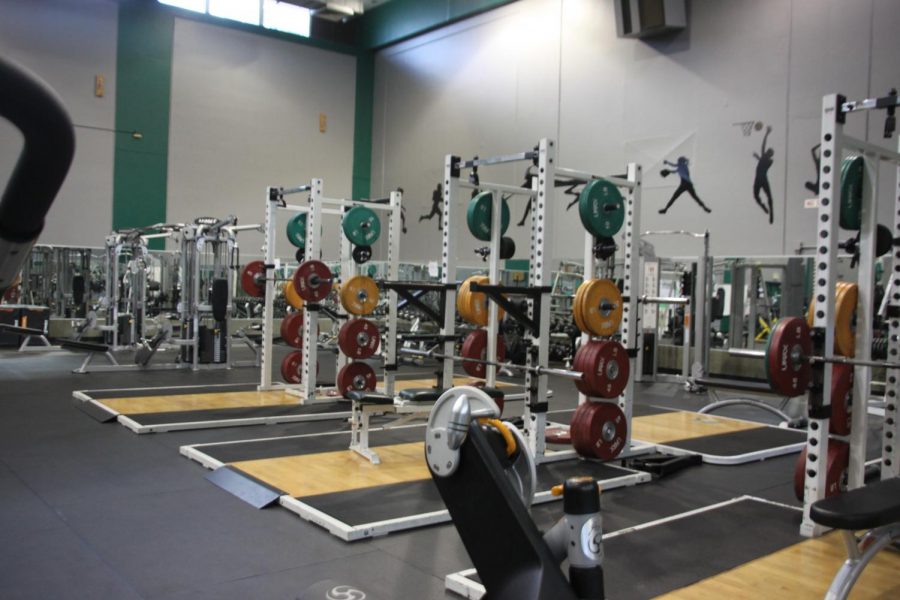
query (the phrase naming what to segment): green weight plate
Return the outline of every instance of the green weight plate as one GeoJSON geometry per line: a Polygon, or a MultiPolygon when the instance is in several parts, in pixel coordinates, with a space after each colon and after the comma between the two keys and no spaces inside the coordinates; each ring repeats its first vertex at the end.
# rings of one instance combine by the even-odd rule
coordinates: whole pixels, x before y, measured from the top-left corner
{"type": "Polygon", "coordinates": [[[582,223],[586,230],[597,237],[612,237],[620,230],[624,222],[625,216],[624,200],[617,186],[608,181],[601,179],[595,179],[586,185],[579,195],[579,215],[582,223]]]}
{"type": "Polygon", "coordinates": [[[863,186],[864,160],[862,156],[850,156],[842,160],[840,189],[841,193],[840,214],[840,227],[849,230],[859,230],[861,226],[862,190],[863,186]]]}
{"type": "Polygon", "coordinates": [[[288,221],[286,229],[288,239],[292,245],[300,249],[305,248],[305,243],[307,216],[305,213],[299,213],[288,221]]]}
{"type": "Polygon", "coordinates": [[[374,210],[364,206],[355,206],[343,215],[342,229],[345,235],[352,244],[359,246],[370,246],[376,242],[380,235],[380,221],[374,210]]]}
{"type": "MultiPolygon", "coordinates": [[[[491,237],[493,196],[491,192],[482,192],[474,197],[469,203],[467,211],[467,224],[470,231],[475,238],[482,241],[490,241],[491,237]]],[[[501,203],[501,236],[506,233],[509,226],[510,212],[508,204],[504,198],[501,203]]]]}

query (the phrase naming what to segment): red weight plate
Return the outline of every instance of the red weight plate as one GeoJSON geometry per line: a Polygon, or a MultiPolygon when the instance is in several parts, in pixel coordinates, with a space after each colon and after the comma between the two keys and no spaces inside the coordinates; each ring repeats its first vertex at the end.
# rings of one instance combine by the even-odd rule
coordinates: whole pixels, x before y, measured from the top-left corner
{"type": "Polygon", "coordinates": [[[829,426],[830,433],[840,435],[849,435],[851,428],[851,395],[853,384],[854,370],[852,366],[844,364],[834,364],[832,368],[831,403],[832,411],[829,426]]]}
{"type": "Polygon", "coordinates": [[[280,330],[282,339],[289,345],[298,348],[303,348],[303,325],[304,319],[302,311],[295,311],[287,314],[282,320],[280,330]]]}
{"type": "MultiPolygon", "coordinates": [[[[825,497],[833,496],[846,487],[845,474],[849,465],[849,446],[844,441],[830,439],[828,444],[825,497]]],[[[794,480],[794,491],[798,500],[804,501],[804,493],[805,473],[807,454],[807,448],[804,448],[799,456],[795,465],[794,480]]]]}
{"type": "MultiPolygon", "coordinates": [[[[293,351],[286,355],[281,364],[281,374],[286,383],[296,384],[301,382],[301,372],[303,355],[301,351],[293,351]]],[[[317,362],[317,375],[319,371],[321,363],[317,362]]]]}
{"type": "MultiPolygon", "coordinates": [[[[465,338],[461,352],[462,357],[481,360],[486,360],[487,350],[487,331],[484,329],[478,329],[473,331],[465,338]]],[[[463,369],[469,376],[481,378],[486,377],[487,365],[470,361],[463,361],[462,365],[463,369]]],[[[501,336],[498,335],[496,357],[497,361],[502,362],[505,358],[505,345],[501,336]]]]}
{"type": "Polygon", "coordinates": [[[249,262],[243,269],[241,273],[241,287],[246,294],[253,297],[264,297],[265,293],[265,263],[260,260],[249,262]]]}
{"type": "Polygon", "coordinates": [[[587,427],[589,421],[590,415],[594,409],[592,408],[593,402],[588,401],[579,405],[574,412],[570,424],[569,432],[573,447],[577,444],[583,447],[590,447],[590,442],[587,427]]]}
{"type": "Polygon", "coordinates": [[[302,351],[292,351],[285,356],[281,364],[281,375],[285,382],[293,384],[300,383],[301,379],[302,355],[302,351]]]}
{"type": "Polygon", "coordinates": [[[351,390],[364,391],[371,391],[375,390],[377,380],[375,372],[373,368],[367,364],[362,362],[355,362],[345,365],[338,374],[337,383],[339,391],[343,397],[351,390]]]}
{"type": "Polygon", "coordinates": [[[357,318],[348,320],[340,329],[338,339],[339,348],[346,355],[355,359],[362,359],[372,357],[380,346],[380,333],[377,326],[367,319],[357,318]]]}
{"type": "Polygon", "coordinates": [[[573,369],[583,374],[581,379],[575,380],[575,385],[579,392],[586,395],[590,395],[590,387],[587,383],[587,365],[590,363],[592,355],[596,353],[597,349],[593,342],[588,341],[582,344],[576,352],[573,369]]]}
{"type": "Polygon", "coordinates": [[[559,426],[554,427],[549,427],[545,429],[545,439],[546,443],[553,444],[566,445],[571,444],[571,437],[569,428],[559,426]]]}
{"type": "Polygon", "coordinates": [[[333,284],[332,280],[333,276],[329,268],[323,262],[316,260],[309,260],[302,263],[295,272],[293,276],[293,280],[294,288],[303,299],[308,302],[318,302],[326,298],[330,292],[333,284]]]}
{"type": "Polygon", "coordinates": [[[812,369],[808,359],[812,351],[810,331],[805,319],[797,317],[789,317],[779,321],[770,335],[766,351],[766,373],[772,390],[784,396],[793,397],[806,393],[811,377],[812,369]]]}
{"type": "Polygon", "coordinates": [[[625,390],[629,376],[630,366],[626,350],[620,343],[613,341],[595,341],[590,343],[597,345],[597,350],[586,364],[585,375],[584,379],[591,396],[598,396],[604,398],[615,398],[625,390]]]}
{"type": "Polygon", "coordinates": [[[617,404],[609,402],[589,402],[580,406],[576,413],[582,412],[581,416],[573,420],[573,425],[577,424],[577,431],[573,428],[571,435],[573,446],[578,454],[590,458],[598,458],[602,460],[611,460],[620,454],[624,448],[627,435],[627,425],[625,415],[617,404]]]}

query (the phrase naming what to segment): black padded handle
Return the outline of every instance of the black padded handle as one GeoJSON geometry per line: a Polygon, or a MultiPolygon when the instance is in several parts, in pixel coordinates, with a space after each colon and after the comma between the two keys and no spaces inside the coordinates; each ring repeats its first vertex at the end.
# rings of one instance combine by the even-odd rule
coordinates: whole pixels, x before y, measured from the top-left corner
{"type": "Polygon", "coordinates": [[[6,118],[21,131],[24,137],[24,146],[0,202],[0,236],[7,241],[21,243],[34,241],[43,229],[45,216],[67,174],[73,158],[75,146],[75,136],[70,117],[57,94],[48,84],[26,69],[0,57],[0,116],[6,118]]]}

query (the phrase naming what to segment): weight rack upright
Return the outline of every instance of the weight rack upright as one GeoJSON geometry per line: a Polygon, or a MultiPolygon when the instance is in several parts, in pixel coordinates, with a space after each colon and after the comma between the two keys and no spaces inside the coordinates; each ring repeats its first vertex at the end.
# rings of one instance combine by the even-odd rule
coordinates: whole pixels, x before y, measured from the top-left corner
{"type": "MultiPolygon", "coordinates": [[[[900,153],[848,135],[843,131],[847,115],[858,111],[887,108],[898,104],[896,95],[850,102],[837,93],[823,96],[822,109],[820,183],[818,202],[814,287],[816,309],[813,319],[813,353],[822,356],[833,356],[835,332],[835,294],[837,279],[838,226],[841,204],[841,166],[844,152],[859,152],[865,161],[860,228],[856,344],[857,360],[871,360],[875,249],[877,225],[878,171],[882,161],[893,164],[897,170],[893,191],[893,238],[900,236],[900,153]]],[[[804,508],[800,534],[809,537],[821,535],[826,529],[810,519],[810,505],[825,496],[827,471],[825,464],[828,456],[832,369],[823,363],[813,364],[813,380],[808,399],[809,422],[804,487],[804,508]]],[[[868,404],[872,367],[857,365],[855,369],[848,480],[849,490],[864,485],[868,404]]],[[[897,377],[888,373],[885,386],[885,407],[881,463],[881,479],[900,476],[900,427],[897,403],[900,384],[897,377]]],[[[893,246],[893,267],[886,293],[889,328],[888,360],[897,362],[900,354],[900,248],[893,246]]]]}

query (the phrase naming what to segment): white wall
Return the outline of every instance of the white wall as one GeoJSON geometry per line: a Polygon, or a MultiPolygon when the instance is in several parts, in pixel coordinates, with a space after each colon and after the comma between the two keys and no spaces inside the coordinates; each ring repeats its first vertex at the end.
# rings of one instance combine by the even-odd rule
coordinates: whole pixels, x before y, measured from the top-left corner
{"type": "MultiPolygon", "coordinates": [[[[170,222],[190,221],[199,216],[237,216],[240,223],[263,223],[265,206],[264,191],[267,185],[294,186],[316,177],[324,179],[327,197],[350,197],[351,187],[355,93],[355,58],[258,35],[177,18],[175,26],[169,147],[167,216],[170,222]],[[319,112],[327,114],[327,133],[319,133],[319,112]]],[[[239,238],[243,254],[257,254],[264,238],[248,232],[239,238]]],[[[278,252],[283,256],[294,256],[280,225],[278,252]]],[[[337,236],[328,245],[329,254],[338,252],[337,236]]],[[[281,225],[287,220],[282,212],[281,225]]]]}
{"type": "MultiPolygon", "coordinates": [[[[688,3],[689,29],[672,37],[645,41],[616,38],[613,2],[590,0],[523,0],[382,51],[377,58],[373,164],[374,194],[401,185],[410,228],[401,249],[403,258],[438,258],[440,249],[432,244],[436,223],[416,223],[414,216],[427,211],[445,153],[488,154],[523,150],[542,136],[558,139],[560,164],[594,172],[621,173],[629,160],[644,165],[643,229],[710,229],[714,254],[791,254],[801,240],[813,241],[813,211],[803,208],[804,182],[816,178],[809,148],[818,141],[821,95],[837,91],[852,97],[884,94],[890,86],[900,85],[900,0],[696,0],[688,3]],[[769,176],[776,216],[772,225],[751,197],[755,166],[764,130],[745,137],[734,122],[759,121],[774,128],[768,143],[776,152],[769,176]],[[677,176],[660,177],[661,160],[688,155],[697,193],[714,211],[708,216],[687,196],[682,196],[665,216],[658,214],[678,184],[677,176]]],[[[577,212],[564,210],[568,200],[561,197],[552,240],[553,258],[579,257],[582,251],[577,212]]],[[[654,243],[662,256],[697,253],[697,244],[686,239],[655,238],[654,243]]],[[[868,139],[880,143],[883,114],[869,118],[868,139]]],[[[850,116],[849,133],[866,136],[866,116],[850,116]]],[[[519,184],[522,173],[500,172],[490,179],[519,184]]],[[[890,193],[882,191],[884,221],[888,220],[890,193]]],[[[462,248],[473,246],[470,234],[461,232],[462,248]]],[[[527,242],[520,229],[515,237],[521,248],[527,242]]]]}
{"type": "MultiPolygon", "coordinates": [[[[75,124],[112,129],[115,125],[115,108],[117,5],[113,0],[43,0],[39,3],[29,0],[3,0],[0,4],[0,54],[26,66],[46,81],[59,93],[75,124]],[[106,92],[103,98],[94,97],[94,76],[104,75],[106,92]]],[[[112,192],[114,133],[76,126],[76,153],[68,176],[48,215],[40,243],[101,246],[112,224],[112,192]]],[[[5,120],[0,120],[0,188],[4,187],[21,150],[22,135],[5,120]]]]}

